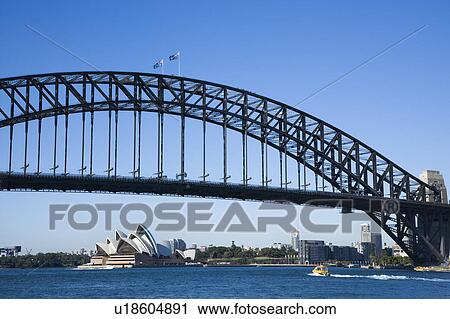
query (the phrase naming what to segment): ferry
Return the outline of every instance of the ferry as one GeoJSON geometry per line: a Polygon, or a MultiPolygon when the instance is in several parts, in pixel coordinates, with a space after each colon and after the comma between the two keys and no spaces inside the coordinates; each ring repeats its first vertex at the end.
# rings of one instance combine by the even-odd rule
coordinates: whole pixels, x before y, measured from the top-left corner
{"type": "Polygon", "coordinates": [[[98,265],[84,264],[86,265],[81,265],[74,269],[81,270],[109,270],[114,269],[114,266],[110,265],[98,265]]]}
{"type": "Polygon", "coordinates": [[[426,267],[418,266],[420,267],[415,267],[414,270],[420,272],[450,272],[450,267],[440,266],[434,266],[426,267]]]}
{"type": "Polygon", "coordinates": [[[312,271],[313,274],[318,276],[322,276],[325,277],[330,276],[330,274],[327,267],[322,265],[318,265],[320,266],[315,267],[312,271]]]}

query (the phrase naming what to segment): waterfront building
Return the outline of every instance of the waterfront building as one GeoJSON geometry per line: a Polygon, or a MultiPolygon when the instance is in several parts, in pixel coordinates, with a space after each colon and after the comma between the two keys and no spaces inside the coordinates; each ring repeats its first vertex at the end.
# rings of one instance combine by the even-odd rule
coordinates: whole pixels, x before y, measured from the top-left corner
{"type": "Polygon", "coordinates": [[[96,244],[96,254],[91,258],[91,262],[83,267],[108,266],[119,268],[172,265],[179,265],[183,264],[187,261],[192,261],[195,259],[196,249],[185,249],[186,245],[184,241],[180,239],[165,240],[159,243],[155,239],[148,229],[143,225],[138,225],[136,231],[127,235],[123,232],[119,230],[115,231],[114,237],[105,239],[107,241],[96,244]]]}
{"type": "Polygon", "coordinates": [[[10,256],[17,257],[18,255],[21,251],[21,246],[15,246],[11,247],[6,247],[0,248],[0,257],[5,257],[10,256]]]}
{"type": "Polygon", "coordinates": [[[345,246],[328,245],[329,252],[328,253],[328,260],[339,261],[359,262],[364,260],[364,256],[358,252],[356,248],[355,247],[345,246]]]}
{"type": "Polygon", "coordinates": [[[401,248],[398,244],[393,244],[392,247],[392,252],[393,256],[408,257],[408,256],[401,248]]]}
{"type": "Polygon", "coordinates": [[[282,243],[273,243],[272,248],[277,249],[281,249],[282,247],[282,243]]]}
{"type": "Polygon", "coordinates": [[[302,264],[314,264],[323,262],[327,260],[326,247],[324,241],[314,240],[300,240],[299,251],[299,262],[302,264]]]}
{"type": "Polygon", "coordinates": [[[289,250],[287,249],[291,249],[293,247],[289,244],[281,243],[272,243],[274,244],[270,247],[274,249],[280,249],[278,250],[284,249],[282,248],[289,250]]]}

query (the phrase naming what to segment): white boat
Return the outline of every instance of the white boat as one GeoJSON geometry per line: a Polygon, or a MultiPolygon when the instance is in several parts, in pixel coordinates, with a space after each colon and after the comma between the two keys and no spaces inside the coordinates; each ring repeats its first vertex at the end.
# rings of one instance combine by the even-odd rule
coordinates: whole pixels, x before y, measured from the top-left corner
{"type": "Polygon", "coordinates": [[[371,265],[364,265],[362,266],[361,267],[361,268],[366,269],[373,269],[375,268],[371,265]]]}
{"type": "Polygon", "coordinates": [[[114,266],[110,265],[104,265],[106,266],[100,265],[96,266],[92,265],[81,265],[74,269],[81,270],[109,270],[114,269],[114,266]]]}
{"type": "Polygon", "coordinates": [[[346,266],[349,268],[360,268],[360,265],[356,264],[350,264],[346,266]]]}

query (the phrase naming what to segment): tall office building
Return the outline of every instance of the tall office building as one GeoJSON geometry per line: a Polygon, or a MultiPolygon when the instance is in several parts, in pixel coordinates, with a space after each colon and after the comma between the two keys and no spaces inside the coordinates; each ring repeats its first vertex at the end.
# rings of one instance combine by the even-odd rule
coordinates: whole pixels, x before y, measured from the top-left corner
{"type": "Polygon", "coordinates": [[[377,256],[377,257],[381,256],[382,248],[382,237],[381,233],[372,232],[369,224],[361,224],[361,242],[359,246],[359,252],[364,255],[365,259],[369,260],[371,256],[377,256]]]}
{"type": "MultiPolygon", "coordinates": [[[[441,191],[441,195],[440,202],[444,203],[448,203],[448,196],[443,175],[438,171],[434,170],[425,170],[420,174],[419,178],[424,182],[430,185],[432,185],[438,187],[441,191]]],[[[427,199],[427,201],[434,202],[435,198],[434,194],[428,194],[427,199]]]]}
{"type": "Polygon", "coordinates": [[[381,233],[377,233],[373,232],[371,234],[371,241],[374,246],[374,252],[375,256],[380,257],[381,257],[382,251],[382,237],[381,233]]]}
{"type": "Polygon", "coordinates": [[[298,230],[296,230],[291,233],[291,243],[292,249],[298,252],[299,250],[299,240],[300,242],[299,234],[298,230]]]}
{"type": "Polygon", "coordinates": [[[370,225],[368,224],[361,224],[361,243],[373,242],[372,241],[371,233],[370,229],[370,225]]]}

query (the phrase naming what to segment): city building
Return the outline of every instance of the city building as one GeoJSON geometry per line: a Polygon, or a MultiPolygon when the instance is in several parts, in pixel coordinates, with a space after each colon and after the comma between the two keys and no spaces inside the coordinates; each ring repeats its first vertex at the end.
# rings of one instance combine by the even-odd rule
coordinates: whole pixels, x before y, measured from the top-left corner
{"type": "Polygon", "coordinates": [[[0,248],[0,257],[4,257],[11,256],[16,257],[21,251],[21,246],[14,246],[12,247],[6,247],[0,248]]]}
{"type": "Polygon", "coordinates": [[[300,240],[299,251],[299,262],[302,264],[315,264],[320,263],[327,260],[327,255],[326,251],[327,251],[324,241],[314,240],[300,240]]]}
{"type": "Polygon", "coordinates": [[[369,260],[371,256],[375,256],[380,257],[382,250],[382,234],[378,232],[372,232],[371,229],[370,224],[366,223],[361,225],[361,240],[357,247],[359,253],[363,255],[366,260],[369,260]]]}
{"type": "Polygon", "coordinates": [[[382,234],[378,232],[372,232],[371,235],[371,241],[374,246],[374,255],[377,257],[381,257],[382,249],[382,234]]]}
{"type": "Polygon", "coordinates": [[[376,255],[375,248],[375,244],[371,242],[361,242],[360,245],[360,254],[362,254],[364,258],[364,260],[368,261],[372,258],[371,257],[376,255]]]}
{"type": "Polygon", "coordinates": [[[271,247],[275,249],[281,249],[282,247],[282,243],[273,243],[271,247]]]}
{"type": "Polygon", "coordinates": [[[441,193],[440,198],[436,199],[434,194],[427,194],[427,201],[434,202],[437,200],[439,202],[445,203],[449,203],[448,198],[448,196],[443,175],[439,171],[433,170],[425,170],[420,174],[419,179],[428,184],[436,187],[440,189],[441,193]]]}
{"type": "Polygon", "coordinates": [[[363,243],[372,242],[372,238],[370,229],[370,225],[368,224],[361,224],[361,243],[363,243]]]}
{"type": "Polygon", "coordinates": [[[271,247],[271,248],[276,249],[284,249],[282,248],[289,249],[293,247],[289,244],[281,243],[273,243],[271,247]]]}
{"type": "Polygon", "coordinates": [[[327,260],[334,261],[342,261],[355,262],[359,262],[364,260],[364,256],[358,252],[358,251],[355,247],[345,246],[341,246],[331,245],[331,244],[327,246],[329,250],[327,258],[327,260]]]}
{"type": "Polygon", "coordinates": [[[181,265],[188,261],[192,261],[195,259],[196,249],[186,249],[186,244],[182,239],[165,240],[160,243],[156,242],[154,237],[144,225],[138,225],[136,231],[127,235],[120,230],[116,230],[113,239],[107,238],[105,242],[96,244],[96,253],[91,259],[90,263],[82,266],[79,268],[92,267],[102,267],[107,266],[117,268],[123,268],[170,265],[181,265]]]}
{"type": "Polygon", "coordinates": [[[393,244],[392,247],[392,252],[393,256],[408,257],[408,256],[401,248],[398,244],[393,244]]]}
{"type": "Polygon", "coordinates": [[[385,242],[383,249],[383,252],[384,250],[386,256],[393,256],[393,248],[388,246],[385,242]]]}
{"type": "Polygon", "coordinates": [[[292,249],[298,252],[299,250],[299,245],[300,239],[298,230],[296,230],[291,233],[291,243],[292,249]]]}

